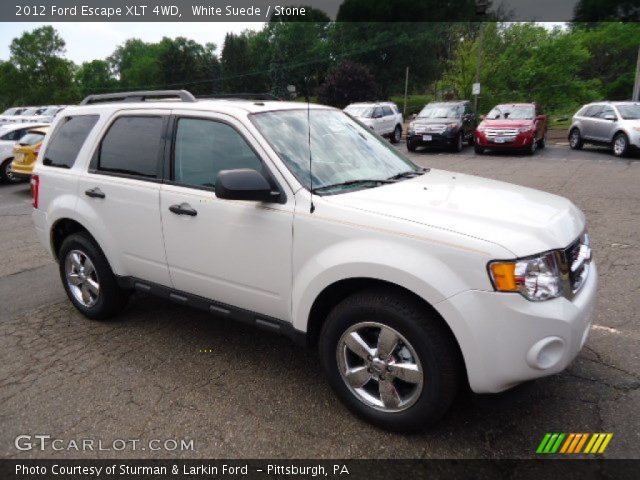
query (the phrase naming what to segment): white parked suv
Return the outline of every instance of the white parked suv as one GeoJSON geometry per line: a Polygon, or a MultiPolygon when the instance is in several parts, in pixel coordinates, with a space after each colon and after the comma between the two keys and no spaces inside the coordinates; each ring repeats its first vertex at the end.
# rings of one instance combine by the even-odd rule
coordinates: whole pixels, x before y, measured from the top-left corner
{"type": "Polygon", "coordinates": [[[374,102],[372,103],[353,103],[346,107],[344,111],[358,120],[381,136],[387,137],[394,143],[400,142],[402,134],[403,117],[395,103],[389,102],[374,102]]]}
{"type": "Polygon", "coordinates": [[[500,392],[526,380],[560,372],[573,360],[587,340],[596,297],[597,278],[583,214],[566,198],[493,180],[419,167],[342,111],[323,106],[283,102],[227,100],[198,101],[187,92],[166,91],[89,96],[80,107],[68,107],[56,120],[40,151],[32,179],[33,217],[39,238],[58,261],[62,282],[71,302],[87,317],[100,320],[112,317],[125,306],[132,290],[149,293],[209,311],[221,321],[239,320],[318,348],[323,368],[333,389],[350,409],[382,428],[404,431],[420,429],[433,423],[448,409],[460,387],[467,382],[474,392],[500,392]]]}

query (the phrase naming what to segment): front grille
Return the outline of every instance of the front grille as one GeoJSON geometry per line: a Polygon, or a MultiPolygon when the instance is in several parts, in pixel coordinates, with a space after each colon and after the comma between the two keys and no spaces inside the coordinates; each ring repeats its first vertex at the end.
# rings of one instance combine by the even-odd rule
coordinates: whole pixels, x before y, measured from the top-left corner
{"type": "Polygon", "coordinates": [[[432,125],[419,125],[415,127],[416,134],[417,133],[433,133],[440,134],[444,132],[448,126],[439,124],[434,124],[432,125]]]}
{"type": "Polygon", "coordinates": [[[485,134],[488,138],[501,137],[513,137],[518,135],[518,129],[486,129],[485,134]]]}
{"type": "Polygon", "coordinates": [[[575,295],[578,291],[583,286],[588,275],[591,261],[591,248],[588,234],[584,233],[579,238],[563,251],[565,263],[565,271],[568,278],[570,294],[575,295]]]}

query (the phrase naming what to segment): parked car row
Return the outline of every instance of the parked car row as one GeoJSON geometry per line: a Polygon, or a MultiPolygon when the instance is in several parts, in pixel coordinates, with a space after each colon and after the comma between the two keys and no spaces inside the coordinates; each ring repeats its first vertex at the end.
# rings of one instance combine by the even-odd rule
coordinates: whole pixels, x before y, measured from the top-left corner
{"type": "Polygon", "coordinates": [[[0,115],[0,126],[9,124],[24,123],[32,123],[36,122],[41,123],[51,123],[55,116],[64,109],[67,105],[48,105],[50,106],[26,107],[13,107],[6,110],[0,115]]]}
{"type": "Polygon", "coordinates": [[[39,149],[48,130],[48,123],[17,123],[0,127],[0,182],[5,183],[14,183],[29,179],[35,163],[39,149]]]}
{"type": "MultiPolygon", "coordinates": [[[[548,118],[537,103],[517,103],[496,105],[486,116],[482,115],[478,118],[469,100],[428,103],[410,122],[406,134],[407,149],[413,153],[419,146],[433,146],[446,148],[456,152],[462,151],[464,144],[473,145],[477,154],[482,154],[488,150],[514,150],[523,151],[533,155],[537,150],[545,147],[548,128],[548,118]]],[[[574,116],[569,132],[569,144],[572,149],[581,149],[585,143],[610,147],[615,156],[624,157],[633,149],[640,149],[640,102],[615,102],[603,101],[584,105],[574,116]]],[[[402,134],[403,119],[396,105],[390,102],[354,103],[343,110],[380,135],[388,137],[394,143],[399,142],[402,134]]]]}

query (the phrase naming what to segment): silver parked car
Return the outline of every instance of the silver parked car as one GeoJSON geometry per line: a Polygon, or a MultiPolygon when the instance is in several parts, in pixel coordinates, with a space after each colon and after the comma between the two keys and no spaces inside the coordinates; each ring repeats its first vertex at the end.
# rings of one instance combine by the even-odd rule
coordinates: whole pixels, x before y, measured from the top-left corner
{"type": "Polygon", "coordinates": [[[586,143],[611,146],[615,156],[622,157],[628,154],[632,148],[640,148],[640,102],[596,102],[584,106],[574,115],[569,132],[569,144],[572,149],[579,149],[586,143]]]}

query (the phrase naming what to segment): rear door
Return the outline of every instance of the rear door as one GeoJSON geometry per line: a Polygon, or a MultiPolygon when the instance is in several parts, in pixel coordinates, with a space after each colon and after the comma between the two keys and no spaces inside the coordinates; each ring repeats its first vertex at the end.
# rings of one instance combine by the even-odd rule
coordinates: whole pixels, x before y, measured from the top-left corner
{"type": "Polygon", "coordinates": [[[82,197],[78,204],[85,216],[89,216],[101,224],[109,246],[112,259],[120,268],[119,274],[138,278],[170,287],[170,280],[165,255],[159,207],[164,148],[164,136],[169,116],[169,110],[122,111],[112,118],[94,152],[88,172],[80,177],[78,194],[82,197]]]}
{"type": "Polygon", "coordinates": [[[214,192],[217,175],[222,170],[249,168],[259,171],[281,190],[285,187],[274,168],[270,166],[265,152],[242,123],[230,116],[208,112],[176,112],[172,128],[172,149],[169,179],[162,187],[160,207],[162,218],[166,252],[173,285],[176,289],[224,304],[283,320],[290,319],[291,264],[294,204],[294,197],[290,191],[283,203],[268,203],[219,199],[214,192]]]}

